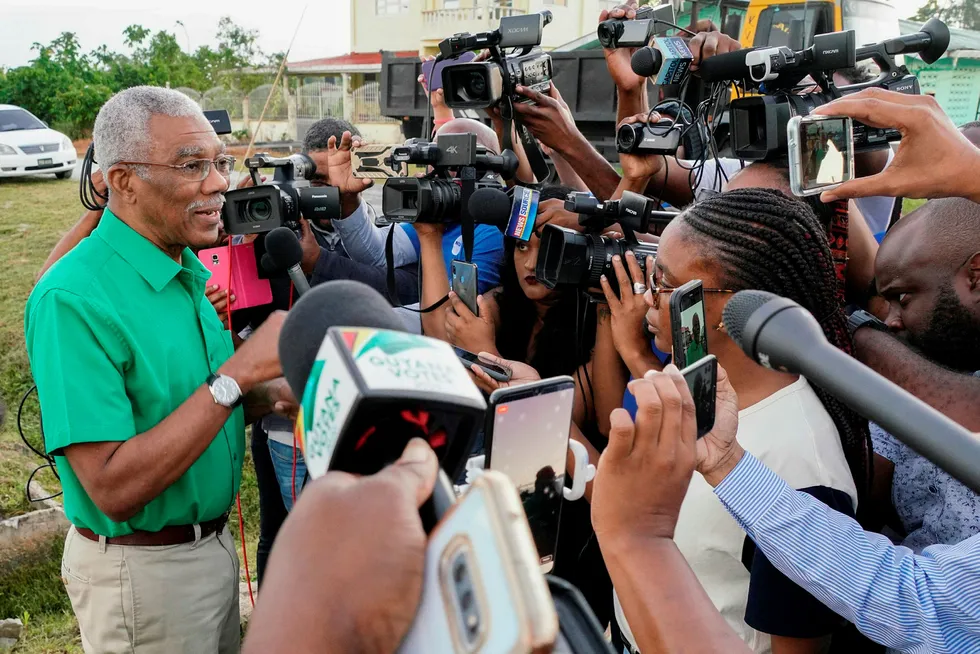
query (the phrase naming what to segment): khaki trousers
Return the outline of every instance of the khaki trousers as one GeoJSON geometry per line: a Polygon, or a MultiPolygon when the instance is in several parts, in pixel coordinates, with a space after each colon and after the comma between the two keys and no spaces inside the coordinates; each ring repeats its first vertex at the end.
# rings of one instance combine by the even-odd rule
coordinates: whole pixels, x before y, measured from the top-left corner
{"type": "Polygon", "coordinates": [[[181,653],[222,654],[238,652],[240,648],[239,581],[239,563],[232,537],[226,527],[220,532],[187,544],[151,547],[109,545],[84,538],[71,526],[66,538],[62,564],[62,577],[80,627],[85,654],[172,654],[181,653]]]}

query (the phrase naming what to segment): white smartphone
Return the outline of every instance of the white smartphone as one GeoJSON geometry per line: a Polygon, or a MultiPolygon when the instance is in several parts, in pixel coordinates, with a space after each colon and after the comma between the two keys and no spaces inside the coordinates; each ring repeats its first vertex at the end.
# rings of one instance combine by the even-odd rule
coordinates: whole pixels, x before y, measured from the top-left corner
{"type": "Polygon", "coordinates": [[[793,193],[798,196],[814,195],[834,188],[854,178],[853,120],[849,117],[837,116],[794,116],[787,122],[787,144],[789,159],[790,186],[793,193]]]}
{"type": "Polygon", "coordinates": [[[544,577],[538,569],[538,559],[528,524],[521,509],[520,499],[510,480],[499,472],[487,471],[474,481],[462,498],[452,506],[430,535],[427,547],[421,602],[411,628],[399,648],[399,654],[531,654],[551,652],[559,631],[558,617],[544,577]]]}
{"type": "Polygon", "coordinates": [[[506,474],[517,488],[538,550],[542,572],[549,572],[553,567],[556,553],[566,467],[575,385],[571,376],[561,376],[515,387],[498,389],[491,394],[488,404],[487,451],[486,468],[506,474]]]}

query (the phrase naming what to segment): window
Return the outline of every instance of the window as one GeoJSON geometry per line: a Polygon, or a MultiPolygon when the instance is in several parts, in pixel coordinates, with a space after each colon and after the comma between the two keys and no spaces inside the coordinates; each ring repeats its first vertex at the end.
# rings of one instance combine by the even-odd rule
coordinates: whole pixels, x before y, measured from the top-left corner
{"type": "Polygon", "coordinates": [[[45,125],[31,114],[25,110],[21,109],[14,109],[0,111],[0,132],[25,130],[44,129],[45,125]]]}
{"type": "Polygon", "coordinates": [[[547,5],[560,6],[567,6],[567,0],[543,0],[543,4],[547,5]]]}
{"type": "Polygon", "coordinates": [[[376,0],[376,11],[377,15],[394,14],[409,12],[409,0],[376,0]]]}
{"type": "Polygon", "coordinates": [[[443,0],[443,9],[451,10],[459,9],[459,0],[443,0]]]}

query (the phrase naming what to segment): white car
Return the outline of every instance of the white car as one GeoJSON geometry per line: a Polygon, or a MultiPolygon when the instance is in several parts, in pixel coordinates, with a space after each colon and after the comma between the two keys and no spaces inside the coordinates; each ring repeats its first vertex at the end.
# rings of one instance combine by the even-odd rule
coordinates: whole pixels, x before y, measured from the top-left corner
{"type": "Polygon", "coordinates": [[[48,128],[45,123],[26,110],[13,105],[0,104],[0,178],[13,177],[43,173],[53,173],[60,179],[69,178],[76,164],[77,156],[72,142],[66,135],[48,128]]]}

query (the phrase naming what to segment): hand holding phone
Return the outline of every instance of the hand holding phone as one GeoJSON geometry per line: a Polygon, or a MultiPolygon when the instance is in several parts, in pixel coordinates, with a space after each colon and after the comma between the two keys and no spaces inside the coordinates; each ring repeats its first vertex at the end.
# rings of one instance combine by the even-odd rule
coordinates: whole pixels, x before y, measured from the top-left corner
{"type": "Polygon", "coordinates": [[[458,347],[454,347],[454,351],[467,370],[470,370],[472,365],[476,365],[494,380],[501,382],[505,382],[510,381],[513,372],[507,367],[482,359],[477,355],[464,349],[458,347]]]}
{"type": "Polygon", "coordinates": [[[834,188],[854,178],[853,133],[853,121],[850,117],[838,116],[795,116],[787,122],[787,146],[789,158],[791,191],[798,196],[814,195],[834,188]]]}
{"type": "Polygon", "coordinates": [[[697,438],[701,438],[713,429],[715,421],[715,417],[717,386],[717,358],[713,355],[707,355],[681,371],[691,393],[695,406],[697,429],[697,438]]]}

